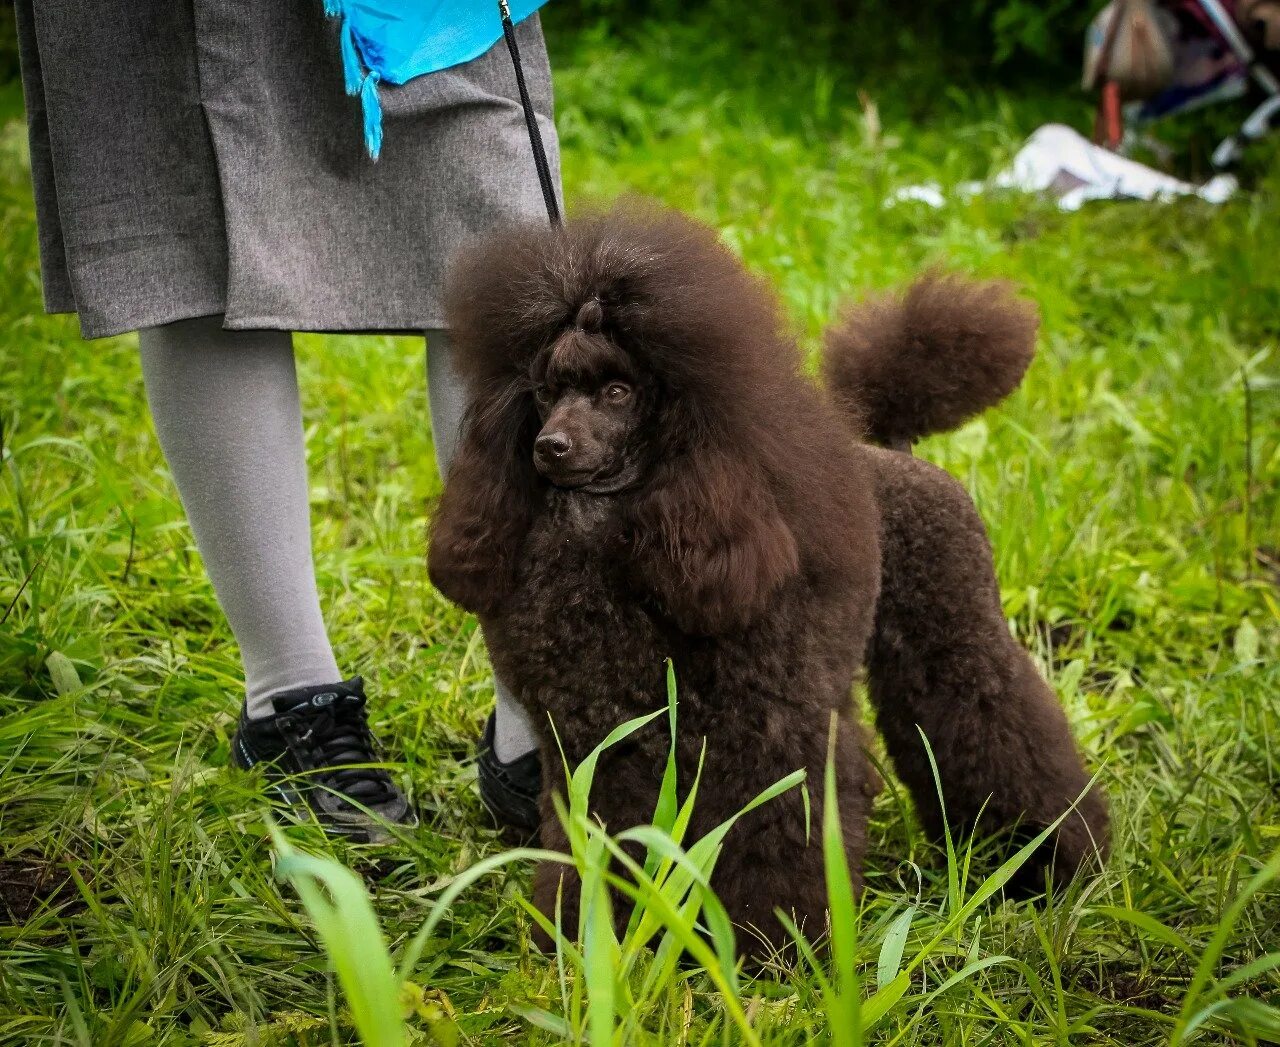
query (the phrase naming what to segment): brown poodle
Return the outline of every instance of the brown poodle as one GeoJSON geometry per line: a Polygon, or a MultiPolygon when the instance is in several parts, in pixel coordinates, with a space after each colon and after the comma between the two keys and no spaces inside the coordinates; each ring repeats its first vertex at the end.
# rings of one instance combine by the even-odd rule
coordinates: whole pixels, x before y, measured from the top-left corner
{"type": "MultiPolygon", "coordinates": [[[[1031,831],[1055,821],[1089,784],[1057,699],[1007,630],[983,524],[962,487],[942,471],[909,455],[911,440],[958,424],[1014,389],[1032,357],[1036,315],[1001,287],[929,277],[906,294],[854,309],[828,341],[826,394],[803,374],[798,347],[784,334],[775,297],[706,228],[674,213],[631,209],[554,228],[521,227],[480,243],[455,265],[449,298],[450,326],[475,399],[431,534],[430,577],[444,594],[481,618],[496,669],[544,729],[543,846],[567,847],[550,798],[566,786],[550,719],[573,766],[621,722],[661,706],[668,657],[679,681],[678,763],[682,788],[692,783],[705,739],[706,756],[690,841],[730,816],[766,787],[799,767],[821,782],[832,710],[838,712],[836,770],[844,843],[857,876],[875,777],[861,743],[852,685],[864,664],[879,729],[929,831],[940,834],[944,820],[920,730],[936,755],[949,825],[1031,831]]],[[[712,882],[752,954],[787,940],[774,910],[792,913],[812,937],[825,927],[826,896],[820,840],[807,836],[801,792],[795,789],[744,818],[727,839],[712,882]]],[[[597,771],[592,811],[614,832],[651,820],[669,743],[664,717],[607,752],[597,771]]],[[[1061,881],[1106,850],[1105,800],[1093,789],[1061,826],[1044,858],[1061,881]]],[[[548,864],[535,872],[535,903],[553,914],[562,868],[548,864]]],[[[576,927],[575,885],[565,878],[564,927],[576,927]]],[[[814,791],[813,825],[821,824],[821,788],[814,791]]]]}

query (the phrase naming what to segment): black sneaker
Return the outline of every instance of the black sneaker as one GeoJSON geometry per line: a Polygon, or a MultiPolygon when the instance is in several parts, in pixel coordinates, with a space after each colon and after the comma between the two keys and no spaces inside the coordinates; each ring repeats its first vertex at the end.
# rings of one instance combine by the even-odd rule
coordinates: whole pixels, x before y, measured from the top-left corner
{"type": "Polygon", "coordinates": [[[361,677],[337,684],[300,688],[272,696],[273,716],[249,720],[243,710],[231,746],[233,763],[245,770],[262,765],[272,789],[281,803],[296,817],[307,821],[314,816],[329,832],[361,842],[383,842],[391,838],[390,826],[413,828],[419,823],[415,812],[386,770],[376,766],[383,758],[367,724],[366,701],[361,677]]]}
{"type": "Polygon", "coordinates": [[[507,763],[499,760],[494,750],[495,717],[490,714],[478,747],[477,773],[480,796],[486,807],[500,826],[516,830],[528,836],[535,834],[540,826],[539,798],[541,786],[541,769],[539,752],[535,749],[507,763]]]}

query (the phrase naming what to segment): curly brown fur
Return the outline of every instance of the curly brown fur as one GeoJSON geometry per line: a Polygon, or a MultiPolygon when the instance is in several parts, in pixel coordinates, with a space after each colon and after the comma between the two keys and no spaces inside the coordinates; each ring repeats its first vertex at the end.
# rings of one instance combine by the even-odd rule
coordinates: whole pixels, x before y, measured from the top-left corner
{"type": "MultiPolygon", "coordinates": [[[[854,870],[859,869],[875,778],[864,752],[850,688],[867,651],[910,653],[910,616],[928,625],[917,663],[873,662],[880,724],[927,820],[934,789],[921,784],[905,725],[919,721],[940,730],[934,748],[962,817],[972,812],[983,787],[993,794],[987,809],[1012,822],[1052,817],[1073,802],[1083,775],[1062,714],[1050,715],[1046,687],[993,617],[990,555],[975,516],[958,514],[953,489],[919,480],[920,463],[861,445],[849,436],[849,418],[801,373],[801,354],[783,331],[775,299],[706,228],[672,213],[631,209],[574,222],[564,229],[523,228],[478,244],[456,267],[448,295],[451,324],[475,399],[432,531],[429,573],[439,589],[481,617],[495,666],[544,729],[543,844],[558,849],[567,845],[550,797],[566,788],[550,718],[571,766],[581,761],[615,725],[660,705],[666,658],[674,662],[679,682],[678,766],[683,794],[706,751],[691,840],[736,813],[762,790],[798,767],[819,775],[826,761],[831,713],[838,713],[835,766],[845,842],[854,870]],[[597,421],[620,383],[633,424],[620,441],[607,493],[547,481],[554,462],[536,458],[535,443],[574,402],[597,421]],[[918,541],[943,540],[929,555],[955,569],[913,573],[918,541]],[[982,610],[936,626],[934,607],[982,610]],[[883,570],[889,600],[876,618],[883,570]],[[985,778],[968,769],[977,761],[996,769],[985,778]],[[1033,784],[1025,760],[1041,753],[1033,784]],[[967,708],[980,708],[988,722],[972,723],[967,708]],[[1064,769],[1060,780],[1043,773],[1043,764],[1064,769]]],[[[803,797],[795,790],[743,817],[727,839],[712,882],[734,922],[749,929],[744,950],[759,955],[786,941],[774,910],[790,912],[813,934],[824,927],[826,896],[820,843],[807,837],[803,797]]],[[[669,741],[661,719],[605,753],[596,773],[592,810],[614,833],[651,820],[669,741]]],[[[576,884],[548,864],[535,874],[535,903],[550,914],[563,888],[565,926],[576,920],[576,884]]],[[[1059,866],[1073,870],[1086,856],[1076,836],[1063,832],[1058,847],[1059,866]]]]}
{"type": "Polygon", "coordinates": [[[1038,319],[1034,306],[1013,296],[1011,287],[1001,282],[973,282],[934,273],[917,280],[905,293],[876,296],[848,310],[840,323],[828,333],[823,375],[831,390],[861,412],[861,420],[871,440],[899,447],[930,433],[949,430],[1003,399],[1017,387],[1032,359],[1038,319]]]}
{"type": "MultiPolygon", "coordinates": [[[[1023,839],[1047,827],[1079,797],[1084,798],[1056,833],[1054,873],[1060,882],[1068,879],[1086,857],[1106,852],[1108,816],[1100,791],[1090,790],[1059,701],[1007,629],[984,525],[962,485],[936,466],[894,451],[865,447],[862,452],[874,475],[881,514],[881,589],[867,662],[869,691],[878,724],[897,773],[913,794],[923,824],[934,837],[941,837],[945,822],[955,834],[982,824],[987,830],[1007,828],[1023,839]],[[922,731],[933,751],[946,810],[942,810],[922,731]]],[[[1039,867],[1032,863],[1023,879],[1027,887],[1042,886],[1039,867]]]]}

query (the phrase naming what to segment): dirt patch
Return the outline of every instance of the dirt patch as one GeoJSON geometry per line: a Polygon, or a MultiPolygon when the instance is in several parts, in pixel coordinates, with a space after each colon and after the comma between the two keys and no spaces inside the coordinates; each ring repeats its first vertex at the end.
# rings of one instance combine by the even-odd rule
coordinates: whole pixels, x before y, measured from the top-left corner
{"type": "Polygon", "coordinates": [[[1075,986],[1112,1003],[1144,1008],[1163,1013],[1170,1013],[1170,1008],[1176,1008],[1176,1001],[1164,992],[1161,988],[1139,974],[1127,971],[1107,971],[1101,977],[1094,970],[1086,969],[1080,971],[1074,982],[1075,986]]]}
{"type": "Polygon", "coordinates": [[[20,856],[0,860],[0,923],[19,925],[26,923],[46,904],[60,904],[76,898],[74,883],[62,865],[34,856],[20,856]]]}

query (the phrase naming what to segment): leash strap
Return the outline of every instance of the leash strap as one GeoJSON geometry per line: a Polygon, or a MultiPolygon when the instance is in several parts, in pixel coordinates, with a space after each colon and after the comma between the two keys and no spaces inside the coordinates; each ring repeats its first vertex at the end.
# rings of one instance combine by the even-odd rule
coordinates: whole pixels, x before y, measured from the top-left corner
{"type": "Polygon", "coordinates": [[[562,222],[552,177],[535,111],[526,84],[519,50],[507,0],[498,0],[504,36],[513,64],[522,107],[532,150],[535,165],[549,220],[552,226],[560,226],[562,222]]]}

